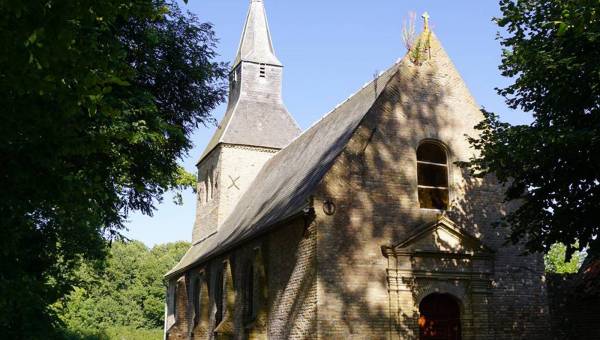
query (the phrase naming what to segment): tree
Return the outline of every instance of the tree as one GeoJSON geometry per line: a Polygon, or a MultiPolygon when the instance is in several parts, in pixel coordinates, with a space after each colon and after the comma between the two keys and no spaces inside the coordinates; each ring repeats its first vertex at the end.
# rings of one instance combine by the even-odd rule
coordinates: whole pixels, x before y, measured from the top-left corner
{"type": "Polygon", "coordinates": [[[570,274],[577,273],[582,263],[585,258],[585,253],[581,253],[577,251],[574,252],[571,257],[567,262],[566,257],[566,245],[559,243],[551,245],[550,249],[544,258],[546,272],[560,274],[570,274]]]}
{"type": "Polygon", "coordinates": [[[499,223],[510,226],[510,240],[515,243],[523,241],[529,251],[548,251],[552,244],[559,242],[566,245],[567,259],[575,250],[590,247],[590,251],[598,251],[600,223],[600,110],[600,3],[596,0],[538,0],[526,1],[500,0],[502,15],[496,22],[506,31],[499,38],[504,50],[500,71],[512,80],[512,85],[497,91],[506,98],[509,107],[532,113],[534,121],[529,125],[512,125],[499,121],[496,115],[484,110],[485,120],[477,126],[482,135],[470,139],[471,144],[479,154],[466,164],[478,177],[493,173],[500,182],[507,185],[506,200],[519,202],[520,206],[499,223]]]}
{"type": "Polygon", "coordinates": [[[74,291],[71,293],[56,306],[59,314],[69,329],[83,334],[90,333],[95,333],[116,327],[126,327],[142,329],[161,329],[163,325],[165,293],[166,287],[163,275],[178,262],[190,246],[188,242],[181,242],[158,245],[150,249],[140,242],[115,242],[111,248],[104,269],[98,270],[92,265],[85,264],[78,270],[76,275],[79,281],[74,291]]]}
{"type": "Polygon", "coordinates": [[[26,1],[6,0],[0,2],[0,105],[2,112],[0,131],[0,259],[0,327],[5,338],[51,338],[59,322],[49,306],[70,291],[76,279],[74,272],[82,261],[101,261],[107,253],[107,240],[118,238],[128,214],[134,210],[150,215],[165,192],[188,182],[176,162],[191,149],[190,134],[196,126],[212,121],[208,113],[224,99],[226,65],[215,62],[215,36],[210,24],[200,23],[194,15],[181,12],[173,0],[141,0],[133,2],[121,0],[26,1]]]}

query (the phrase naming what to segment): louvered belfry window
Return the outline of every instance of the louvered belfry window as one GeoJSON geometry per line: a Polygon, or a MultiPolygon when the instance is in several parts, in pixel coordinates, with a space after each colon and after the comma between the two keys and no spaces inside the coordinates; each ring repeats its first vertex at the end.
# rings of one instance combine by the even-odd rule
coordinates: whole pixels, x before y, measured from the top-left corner
{"type": "Polygon", "coordinates": [[[421,144],[417,150],[418,195],[420,208],[424,208],[444,210],[448,208],[449,195],[448,188],[448,174],[447,155],[445,149],[438,143],[428,141],[421,144]]]}

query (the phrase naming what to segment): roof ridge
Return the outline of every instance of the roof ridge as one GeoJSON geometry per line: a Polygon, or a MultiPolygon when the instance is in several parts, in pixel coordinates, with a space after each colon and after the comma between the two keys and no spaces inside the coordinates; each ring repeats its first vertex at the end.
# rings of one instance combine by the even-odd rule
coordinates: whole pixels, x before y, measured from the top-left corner
{"type": "Polygon", "coordinates": [[[293,143],[314,127],[349,101],[363,90],[373,83],[381,78],[385,73],[390,71],[396,66],[402,62],[408,56],[406,55],[403,57],[398,59],[389,67],[385,70],[380,72],[377,77],[363,84],[362,87],[357,90],[342,101],[334,106],[334,108],[324,114],[310,125],[307,129],[294,138],[287,144],[283,147],[277,153],[284,151],[287,147],[293,143]]]}
{"type": "Polygon", "coordinates": [[[219,230],[216,235],[192,246],[182,259],[166,276],[170,277],[185,270],[195,264],[217,255],[238,244],[269,230],[271,226],[302,211],[306,204],[306,196],[310,195],[350,140],[357,127],[380,97],[391,80],[400,70],[404,57],[395,63],[319,119],[266,162],[250,185],[254,190],[246,190],[228,217],[219,226],[219,230]],[[382,87],[372,87],[373,83],[384,78],[386,82],[382,87]],[[369,87],[377,89],[376,95],[372,96],[363,91],[369,87]]]}

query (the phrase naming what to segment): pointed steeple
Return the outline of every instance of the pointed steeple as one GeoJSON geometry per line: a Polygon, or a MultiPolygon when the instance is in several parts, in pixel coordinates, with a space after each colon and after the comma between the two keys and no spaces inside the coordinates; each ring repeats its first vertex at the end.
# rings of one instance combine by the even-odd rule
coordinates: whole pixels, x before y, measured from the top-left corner
{"type": "Polygon", "coordinates": [[[267,22],[263,0],[252,0],[242,35],[238,52],[229,76],[229,91],[228,106],[224,116],[198,162],[198,191],[197,214],[191,240],[195,243],[218,233],[220,226],[235,207],[239,199],[268,160],[301,133],[300,129],[284,105],[281,92],[283,66],[275,55],[267,22]]]}
{"type": "Polygon", "coordinates": [[[220,144],[242,145],[275,149],[280,149],[301,133],[300,129],[285,107],[281,93],[281,83],[283,71],[283,66],[275,55],[268,26],[264,3],[260,0],[251,0],[247,17],[236,58],[230,74],[229,99],[226,113],[200,159],[205,157],[220,144]]]}
{"type": "Polygon", "coordinates": [[[242,61],[254,62],[282,66],[275,54],[272,42],[265,9],[264,4],[262,0],[251,0],[250,7],[247,16],[246,21],[239,45],[237,54],[233,64],[233,69],[242,61]]]}

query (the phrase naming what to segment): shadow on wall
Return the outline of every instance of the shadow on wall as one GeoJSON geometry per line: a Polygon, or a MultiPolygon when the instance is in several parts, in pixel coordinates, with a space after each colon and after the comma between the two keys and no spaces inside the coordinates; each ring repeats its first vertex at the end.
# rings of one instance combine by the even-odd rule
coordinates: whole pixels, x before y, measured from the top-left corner
{"type": "MultiPolygon", "coordinates": [[[[507,316],[496,322],[516,336],[523,336],[530,323],[538,321],[535,314],[545,315],[548,311],[538,309],[544,305],[545,297],[542,286],[543,263],[540,256],[519,258],[519,247],[502,247],[505,237],[504,230],[490,228],[491,223],[505,213],[502,190],[491,178],[484,181],[470,177],[453,162],[468,159],[470,150],[464,134],[475,135],[473,127],[483,118],[459,76],[452,71],[446,72],[443,65],[425,63],[422,67],[409,66],[401,68],[370,110],[346,148],[327,175],[317,196],[319,200],[331,200],[337,204],[336,215],[322,217],[324,228],[319,228],[318,258],[319,278],[327,301],[319,306],[320,335],[345,333],[354,334],[372,334],[383,337],[388,332],[399,332],[401,336],[414,336],[419,314],[415,311],[398,311],[390,309],[385,262],[380,250],[381,245],[392,245],[404,239],[415,227],[435,220],[440,214],[439,210],[419,209],[416,172],[416,148],[423,139],[436,139],[448,146],[451,208],[444,213],[461,228],[480,239],[487,246],[497,251],[497,264],[494,288],[504,291],[490,303],[496,304],[497,312],[505,312],[507,316]],[[395,314],[399,312],[400,324],[393,327],[390,320],[395,314]]],[[[546,329],[545,325],[539,324],[531,332],[546,329]]],[[[322,209],[317,202],[316,209],[322,209]]]]}
{"type": "Polygon", "coordinates": [[[288,226],[277,230],[269,235],[268,248],[265,253],[269,255],[269,267],[270,273],[267,273],[270,291],[268,298],[270,312],[268,316],[269,337],[280,339],[301,338],[316,334],[316,287],[315,254],[316,250],[315,241],[315,226],[308,220],[299,219],[288,226]]]}

